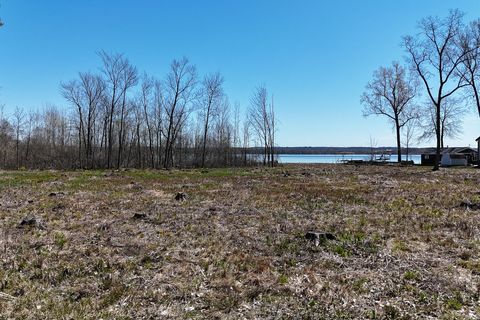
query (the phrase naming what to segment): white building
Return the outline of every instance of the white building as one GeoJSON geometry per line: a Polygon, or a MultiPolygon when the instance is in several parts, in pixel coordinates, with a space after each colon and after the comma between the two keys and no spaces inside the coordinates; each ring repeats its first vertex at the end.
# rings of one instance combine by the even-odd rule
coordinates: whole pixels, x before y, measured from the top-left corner
{"type": "Polygon", "coordinates": [[[468,163],[466,155],[461,153],[450,153],[446,152],[442,154],[441,161],[441,165],[444,166],[467,166],[468,163]]]}

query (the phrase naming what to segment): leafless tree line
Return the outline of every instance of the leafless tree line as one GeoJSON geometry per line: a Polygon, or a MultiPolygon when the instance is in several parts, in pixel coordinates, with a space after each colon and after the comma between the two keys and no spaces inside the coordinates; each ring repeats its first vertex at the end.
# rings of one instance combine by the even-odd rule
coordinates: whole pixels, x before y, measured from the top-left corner
{"type": "Polygon", "coordinates": [[[185,58],[172,61],[167,75],[161,80],[145,73],[140,74],[135,66],[122,54],[111,54],[103,51],[98,54],[103,64],[99,73],[80,72],[76,79],[61,83],[60,90],[69,107],[60,108],[53,106],[45,107],[42,111],[28,112],[18,107],[8,116],[2,107],[0,115],[0,168],[83,168],[87,169],[132,167],[143,168],[200,167],[225,166],[243,166],[261,163],[275,165],[275,120],[273,102],[269,101],[266,86],[257,87],[252,94],[251,104],[244,116],[240,116],[240,107],[237,103],[232,107],[224,90],[224,77],[219,73],[212,73],[200,78],[194,65],[185,58]],[[249,155],[250,146],[263,145],[265,151],[263,155],[249,155]]]}
{"type": "Polygon", "coordinates": [[[260,138],[263,143],[263,161],[264,165],[275,166],[275,154],[274,150],[275,142],[275,119],[273,97],[269,101],[268,93],[265,86],[259,86],[256,90],[251,99],[249,114],[249,119],[256,136],[260,138]]]}
{"type": "Polygon", "coordinates": [[[456,137],[461,131],[462,117],[473,105],[480,115],[480,19],[467,24],[463,23],[463,14],[457,10],[452,10],[446,18],[428,17],[419,22],[417,35],[403,37],[403,45],[407,54],[407,63],[405,67],[396,62],[390,67],[382,67],[374,73],[373,80],[368,84],[361,100],[364,107],[364,115],[384,115],[392,121],[396,132],[398,152],[398,160],[401,161],[401,130],[408,146],[416,130],[419,140],[436,140],[436,158],[434,170],[438,170],[441,150],[444,146],[444,137],[456,137]]]}

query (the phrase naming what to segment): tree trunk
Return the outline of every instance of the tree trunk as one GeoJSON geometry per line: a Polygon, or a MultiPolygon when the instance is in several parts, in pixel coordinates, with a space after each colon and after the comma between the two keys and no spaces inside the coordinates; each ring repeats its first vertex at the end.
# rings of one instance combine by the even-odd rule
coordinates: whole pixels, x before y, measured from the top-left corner
{"type": "Polygon", "coordinates": [[[111,158],[113,147],[113,120],[115,105],[115,101],[116,89],[114,86],[113,91],[111,105],[109,118],[108,129],[108,139],[107,160],[107,168],[110,169],[111,167],[111,158]]]}
{"type": "Polygon", "coordinates": [[[209,118],[207,114],[206,122],[205,123],[203,140],[202,153],[202,158],[201,167],[204,168],[205,164],[206,149],[207,133],[208,130],[209,118]]]}
{"type": "Polygon", "coordinates": [[[402,159],[401,144],[400,128],[398,116],[397,116],[395,120],[396,132],[397,150],[397,162],[400,163],[401,163],[402,159]]]}
{"type": "Polygon", "coordinates": [[[167,169],[169,168],[170,164],[170,153],[171,135],[172,119],[170,119],[169,127],[168,128],[165,146],[165,151],[164,168],[167,169]]]}
{"type": "Polygon", "coordinates": [[[441,131],[440,136],[440,148],[443,149],[444,149],[444,126],[442,126],[440,130],[441,131]]]}
{"type": "Polygon", "coordinates": [[[475,79],[476,78],[472,77],[472,85],[475,99],[477,108],[480,117],[480,98],[475,81],[475,79]]]}
{"type": "Polygon", "coordinates": [[[31,137],[30,133],[29,133],[26,144],[25,161],[27,166],[28,166],[30,151],[30,143],[31,137]]]}
{"type": "Polygon", "coordinates": [[[126,93],[124,90],[122,105],[120,122],[119,139],[119,144],[117,162],[117,169],[119,169],[121,164],[122,158],[123,146],[123,142],[124,138],[123,137],[124,132],[123,132],[125,124],[125,118],[124,120],[125,115],[126,101],[126,93]]]}
{"type": "Polygon", "coordinates": [[[81,122],[80,122],[79,126],[78,139],[79,137],[78,148],[78,154],[79,166],[81,169],[82,165],[82,155],[81,157],[82,147],[81,149],[82,141],[81,137],[82,127],[81,122]]]}
{"type": "Polygon", "coordinates": [[[432,170],[434,171],[438,171],[439,169],[440,162],[441,138],[441,131],[440,133],[441,127],[440,129],[441,123],[440,114],[441,110],[440,107],[441,99],[439,98],[437,103],[436,106],[436,154],[434,166],[432,170]]]}
{"type": "Polygon", "coordinates": [[[17,133],[16,146],[16,166],[17,170],[18,170],[20,166],[19,161],[19,136],[17,133]]]}

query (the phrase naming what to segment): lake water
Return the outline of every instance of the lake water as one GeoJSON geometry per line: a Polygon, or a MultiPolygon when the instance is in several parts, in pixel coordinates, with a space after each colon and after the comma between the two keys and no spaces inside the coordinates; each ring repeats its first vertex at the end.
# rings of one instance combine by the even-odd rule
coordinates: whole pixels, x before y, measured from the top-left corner
{"type": "MultiPolygon", "coordinates": [[[[339,163],[344,160],[362,160],[366,161],[370,160],[371,156],[367,154],[349,154],[347,155],[335,154],[279,154],[278,159],[280,163],[339,163]]],[[[409,155],[409,160],[413,160],[416,165],[421,163],[421,155],[409,155]]],[[[390,162],[397,162],[397,155],[391,155],[390,162]]],[[[402,160],[405,160],[405,156],[402,154],[402,160]]]]}

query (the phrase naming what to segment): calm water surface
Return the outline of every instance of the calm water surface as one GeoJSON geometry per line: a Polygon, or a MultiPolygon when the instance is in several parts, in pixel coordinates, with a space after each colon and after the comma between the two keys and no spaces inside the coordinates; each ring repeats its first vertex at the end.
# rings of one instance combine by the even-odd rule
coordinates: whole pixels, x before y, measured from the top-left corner
{"type": "MultiPolygon", "coordinates": [[[[310,155],[302,154],[279,154],[278,159],[280,163],[338,163],[344,160],[369,160],[371,156],[367,154],[350,154],[346,155],[332,154],[314,154],[310,155]]],[[[416,165],[421,163],[421,155],[409,155],[409,160],[413,160],[416,165]]],[[[390,162],[397,162],[397,155],[391,155],[390,162]]],[[[404,155],[402,155],[402,160],[406,159],[404,155]]]]}

